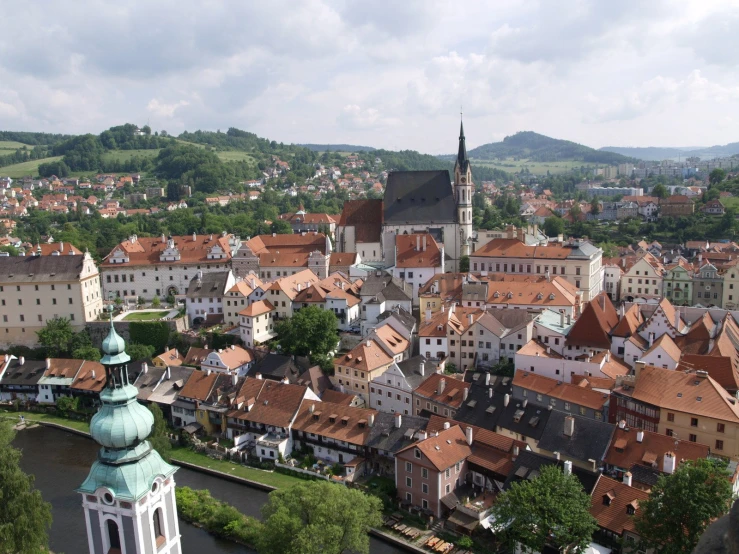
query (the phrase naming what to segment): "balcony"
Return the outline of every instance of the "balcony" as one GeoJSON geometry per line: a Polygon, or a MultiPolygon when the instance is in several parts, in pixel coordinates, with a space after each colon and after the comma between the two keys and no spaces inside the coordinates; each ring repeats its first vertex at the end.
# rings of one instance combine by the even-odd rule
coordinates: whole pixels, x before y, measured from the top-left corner
{"type": "Polygon", "coordinates": [[[268,448],[280,449],[278,448],[289,439],[287,434],[279,433],[271,433],[271,432],[262,436],[257,439],[257,446],[268,448]]]}

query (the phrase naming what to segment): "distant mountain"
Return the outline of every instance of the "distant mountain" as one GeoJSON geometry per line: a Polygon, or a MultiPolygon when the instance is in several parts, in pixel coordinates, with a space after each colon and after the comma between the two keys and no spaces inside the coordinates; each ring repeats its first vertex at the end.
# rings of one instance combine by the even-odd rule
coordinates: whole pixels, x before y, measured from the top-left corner
{"type": "Polygon", "coordinates": [[[473,159],[490,160],[509,158],[518,158],[541,162],[570,161],[577,161],[589,163],[616,164],[634,161],[621,154],[597,150],[574,142],[551,138],[534,132],[524,131],[504,138],[503,142],[488,143],[468,151],[468,155],[473,159]]]}
{"type": "Polygon", "coordinates": [[[708,147],[602,147],[600,151],[615,153],[650,161],[659,161],[667,159],[675,159],[679,158],[684,159],[690,157],[698,157],[704,160],[719,157],[728,157],[739,154],[739,142],[722,145],[717,145],[708,147]]]}
{"type": "Polygon", "coordinates": [[[299,144],[297,145],[313,151],[320,152],[328,151],[335,152],[368,152],[376,150],[372,147],[355,145],[343,144],[299,144]]]}

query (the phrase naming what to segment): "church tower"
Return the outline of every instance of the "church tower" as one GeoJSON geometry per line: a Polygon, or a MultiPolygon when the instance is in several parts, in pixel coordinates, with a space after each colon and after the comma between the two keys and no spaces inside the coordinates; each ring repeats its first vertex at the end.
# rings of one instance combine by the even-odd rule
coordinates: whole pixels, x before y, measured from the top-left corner
{"type": "Polygon", "coordinates": [[[467,155],[463,125],[461,121],[460,126],[459,147],[454,169],[455,181],[455,197],[457,209],[457,223],[459,224],[460,256],[470,255],[470,245],[469,240],[472,236],[472,196],[474,192],[474,186],[472,180],[471,167],[467,155]]]}
{"type": "Polygon", "coordinates": [[[180,536],[176,508],[174,475],[176,468],[165,462],[146,439],[151,433],[154,421],[151,412],[137,401],[137,389],[129,381],[127,365],[131,358],[125,353],[125,342],[115,331],[111,315],[110,330],[102,345],[104,354],[100,362],[105,367],[106,383],[99,396],[102,406],[92,419],[90,429],[92,437],[101,447],[87,478],[77,490],[82,496],[90,554],[149,554],[181,554],[180,536]]]}

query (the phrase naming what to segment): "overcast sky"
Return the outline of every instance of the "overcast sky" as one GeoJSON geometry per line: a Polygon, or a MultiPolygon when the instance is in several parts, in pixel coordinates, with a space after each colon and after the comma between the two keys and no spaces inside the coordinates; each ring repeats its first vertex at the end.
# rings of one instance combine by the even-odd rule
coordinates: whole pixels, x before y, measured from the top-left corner
{"type": "Polygon", "coordinates": [[[247,1],[127,0],[120,2],[77,0],[0,1],[3,23],[0,35],[0,129],[77,133],[94,132],[128,121],[177,134],[184,130],[241,128],[281,142],[347,143],[434,153],[454,152],[461,105],[469,147],[498,140],[523,129],[594,146],[675,146],[708,145],[739,141],[739,1],[690,1],[626,0],[466,1],[405,0],[379,1],[247,1]]]}

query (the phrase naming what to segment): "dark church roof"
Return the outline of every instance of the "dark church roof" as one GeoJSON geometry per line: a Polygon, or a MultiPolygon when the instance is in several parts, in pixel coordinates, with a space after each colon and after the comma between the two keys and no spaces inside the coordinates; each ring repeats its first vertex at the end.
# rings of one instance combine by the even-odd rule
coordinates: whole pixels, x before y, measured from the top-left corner
{"type": "Polygon", "coordinates": [[[466,173],[467,169],[469,165],[469,161],[467,155],[466,146],[466,142],[463,128],[463,124],[461,121],[460,126],[459,146],[457,160],[456,158],[455,168],[458,166],[463,174],[466,173]]]}
{"type": "Polygon", "coordinates": [[[398,224],[417,223],[427,225],[451,223],[457,223],[456,205],[452,186],[448,170],[436,171],[393,171],[388,176],[384,200],[384,223],[391,225],[398,224]]]}

